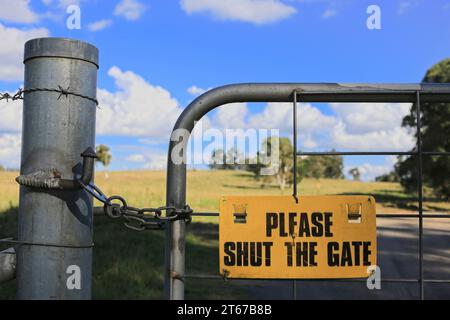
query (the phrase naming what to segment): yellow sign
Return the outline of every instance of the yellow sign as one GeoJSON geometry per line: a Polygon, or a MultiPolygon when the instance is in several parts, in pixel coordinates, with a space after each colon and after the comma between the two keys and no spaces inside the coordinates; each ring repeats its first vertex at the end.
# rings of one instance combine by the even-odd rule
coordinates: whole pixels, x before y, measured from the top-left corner
{"type": "Polygon", "coordinates": [[[298,204],[293,196],[226,196],[220,200],[220,271],[222,275],[231,278],[270,278],[274,279],[329,278],[360,278],[368,276],[368,267],[376,264],[377,251],[376,236],[376,221],[375,198],[368,196],[298,196],[298,204]]]}

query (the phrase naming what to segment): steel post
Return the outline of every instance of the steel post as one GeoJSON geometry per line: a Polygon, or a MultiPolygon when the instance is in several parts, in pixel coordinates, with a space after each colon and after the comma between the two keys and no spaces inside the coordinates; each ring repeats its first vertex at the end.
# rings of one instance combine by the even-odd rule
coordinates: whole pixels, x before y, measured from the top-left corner
{"type": "MultiPolygon", "coordinates": [[[[18,241],[23,243],[18,246],[17,261],[17,298],[22,299],[91,299],[91,291],[93,216],[93,199],[81,190],[46,190],[20,186],[18,241]]],[[[82,163],[81,153],[88,147],[95,148],[95,128],[96,106],[94,101],[71,94],[63,94],[46,90],[24,93],[21,165],[21,176],[41,170],[53,170],[64,179],[73,179],[81,175],[82,163]]],[[[94,46],[77,40],[58,38],[42,38],[28,41],[25,45],[25,76],[24,89],[56,89],[60,88],[88,97],[96,97],[96,91],[98,60],[98,50],[94,46]]]]}

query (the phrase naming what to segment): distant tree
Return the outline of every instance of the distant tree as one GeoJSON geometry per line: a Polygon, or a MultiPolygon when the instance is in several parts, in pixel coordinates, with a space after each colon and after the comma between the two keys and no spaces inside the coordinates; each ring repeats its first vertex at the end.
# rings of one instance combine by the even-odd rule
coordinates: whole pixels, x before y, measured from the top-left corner
{"type": "MultiPolygon", "coordinates": [[[[344,177],[343,172],[343,158],[340,156],[323,156],[321,157],[315,157],[297,158],[297,181],[301,181],[303,177],[312,178],[317,178],[340,179],[344,177]]],[[[279,153],[280,161],[278,171],[272,178],[275,177],[277,182],[281,189],[285,188],[286,184],[293,184],[293,147],[289,138],[279,138],[279,153]]],[[[261,152],[257,154],[257,159],[252,161],[246,160],[246,164],[245,169],[250,172],[254,173],[256,179],[261,179],[261,170],[270,166],[271,164],[266,162],[271,159],[271,150],[273,142],[271,137],[262,142],[261,152]],[[262,162],[261,158],[265,159],[262,162]]],[[[270,180],[269,176],[264,180],[270,180]]]]}
{"type": "Polygon", "coordinates": [[[278,137],[270,137],[263,141],[261,149],[265,158],[268,162],[266,166],[267,167],[275,168],[276,170],[273,175],[267,176],[267,178],[275,178],[276,181],[281,190],[285,190],[284,189],[287,183],[292,183],[293,159],[293,146],[289,138],[285,137],[280,138],[278,137]],[[270,162],[274,148],[278,143],[278,152],[279,158],[276,164],[270,162]],[[277,142],[273,139],[278,139],[278,142],[277,142]]]}
{"type": "MultiPolygon", "coordinates": [[[[450,103],[422,103],[420,116],[422,128],[422,149],[425,151],[432,151],[441,152],[450,150],[450,103]]],[[[427,156],[423,158],[423,181],[425,185],[431,187],[436,195],[450,200],[450,162],[448,157],[444,156],[427,156]]],[[[396,167],[396,172],[404,189],[409,192],[416,191],[418,186],[417,175],[417,158],[413,156],[408,157],[399,157],[396,167]]],[[[450,83],[450,59],[445,59],[430,68],[421,82],[444,83],[450,83]]],[[[416,106],[413,105],[408,115],[403,118],[402,126],[412,131],[417,139],[416,127],[417,123],[416,110],[416,106]]],[[[415,147],[412,151],[417,151],[415,147]]]]}
{"type": "MultiPolygon", "coordinates": [[[[101,144],[96,147],[96,151],[97,157],[96,161],[102,164],[105,168],[106,169],[110,163],[112,159],[112,155],[111,154],[110,149],[108,146],[101,144]]],[[[105,178],[108,178],[108,174],[105,169],[105,178]]]]}
{"type": "Polygon", "coordinates": [[[261,160],[261,155],[258,151],[255,159],[248,159],[245,161],[246,163],[244,167],[245,170],[253,173],[255,177],[256,180],[259,180],[261,177],[261,170],[265,167],[265,163],[264,165],[261,160]]]}
{"type": "Polygon", "coordinates": [[[386,174],[384,174],[375,178],[375,181],[382,182],[399,182],[399,178],[395,171],[393,171],[386,174]]]}
{"type": "Polygon", "coordinates": [[[213,169],[225,169],[226,167],[226,163],[225,165],[226,160],[226,156],[223,150],[223,149],[212,150],[211,159],[209,165],[210,168],[213,169]]]}
{"type": "Polygon", "coordinates": [[[320,178],[337,179],[341,179],[344,177],[343,172],[343,160],[342,156],[322,156],[318,157],[307,157],[302,160],[302,169],[304,172],[304,176],[310,178],[314,178],[318,179],[320,178]]]}
{"type": "Polygon", "coordinates": [[[6,170],[0,163],[0,172],[2,172],[6,171],[6,170]]]}
{"type": "Polygon", "coordinates": [[[236,170],[245,169],[245,162],[243,158],[242,154],[236,147],[232,147],[225,153],[223,149],[213,150],[210,162],[208,166],[212,169],[223,170],[236,170]]]}
{"type": "Polygon", "coordinates": [[[348,171],[348,172],[352,177],[354,181],[360,181],[360,172],[358,168],[353,168],[348,171]]]}
{"type": "Polygon", "coordinates": [[[225,165],[226,169],[231,170],[235,170],[240,169],[240,164],[243,164],[244,162],[242,158],[242,154],[235,146],[228,149],[228,150],[226,154],[226,161],[225,165]]]}
{"type": "MultiPolygon", "coordinates": [[[[343,172],[344,165],[343,164],[343,157],[341,156],[326,156],[322,157],[324,165],[324,171],[323,176],[324,178],[333,179],[341,179],[344,177],[343,172]]],[[[332,150],[333,153],[336,150],[332,150]]]]}

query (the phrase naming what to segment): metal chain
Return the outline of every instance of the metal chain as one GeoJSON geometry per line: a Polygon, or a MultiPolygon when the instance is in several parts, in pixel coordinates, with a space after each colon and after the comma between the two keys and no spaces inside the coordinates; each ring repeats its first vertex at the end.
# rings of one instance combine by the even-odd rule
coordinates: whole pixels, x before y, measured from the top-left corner
{"type": "Polygon", "coordinates": [[[91,183],[87,185],[80,181],[79,181],[84,189],[103,204],[103,210],[106,215],[113,219],[117,219],[121,218],[125,220],[124,225],[128,228],[135,231],[154,230],[164,229],[167,224],[174,221],[182,220],[190,224],[193,211],[187,204],[183,209],[178,209],[173,206],[164,206],[156,208],[138,208],[129,206],[124,198],[120,196],[115,196],[107,197],[95,184],[91,183]],[[166,216],[161,216],[164,211],[166,212],[166,216]]]}
{"type": "Polygon", "coordinates": [[[0,93],[0,101],[3,100],[9,101],[22,100],[24,93],[41,92],[52,92],[59,93],[58,100],[63,96],[67,98],[69,94],[70,95],[93,101],[97,107],[99,105],[98,100],[95,98],[84,95],[70,91],[70,87],[65,89],[59,85],[57,89],[53,88],[37,88],[23,89],[19,88],[17,92],[12,95],[7,92],[5,93],[0,93]]]}

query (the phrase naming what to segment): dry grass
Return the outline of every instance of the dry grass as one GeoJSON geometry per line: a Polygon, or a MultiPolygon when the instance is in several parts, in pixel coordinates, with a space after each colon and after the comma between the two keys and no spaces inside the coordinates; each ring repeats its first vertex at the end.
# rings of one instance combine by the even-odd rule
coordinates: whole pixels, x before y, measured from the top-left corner
{"type": "MultiPolygon", "coordinates": [[[[153,299],[162,298],[164,242],[164,233],[157,231],[137,233],[124,228],[118,221],[101,216],[95,217],[94,236],[95,248],[94,252],[93,297],[103,299],[153,299]]],[[[219,196],[240,194],[257,195],[291,195],[291,188],[282,191],[275,185],[263,185],[246,172],[230,171],[190,171],[188,175],[187,201],[196,212],[218,212],[219,196]]],[[[378,212],[410,212],[417,209],[417,200],[415,196],[404,194],[398,183],[370,183],[341,180],[323,180],[305,179],[299,185],[299,193],[305,195],[332,194],[371,194],[377,199],[378,212]]],[[[129,205],[138,207],[159,206],[165,204],[165,171],[130,171],[128,172],[110,172],[108,180],[101,171],[96,175],[96,182],[107,195],[119,194],[126,198],[129,205]]],[[[188,229],[186,257],[186,272],[192,274],[218,274],[218,233],[217,218],[200,218],[196,217],[188,229]]],[[[2,172],[0,176],[0,237],[14,236],[17,229],[18,186],[14,180],[18,173],[2,172]]],[[[214,281],[195,281],[187,280],[186,297],[190,299],[235,299],[247,296],[246,289],[232,282],[214,281]]],[[[433,199],[426,199],[425,210],[445,212],[450,211],[450,204],[433,199]]],[[[0,286],[0,299],[14,298],[15,286],[13,282],[0,286]]]]}
{"type": "MultiPolygon", "coordinates": [[[[256,195],[291,195],[291,187],[282,191],[275,185],[262,185],[261,181],[256,181],[249,173],[237,171],[188,171],[187,202],[197,211],[217,211],[220,196],[241,194],[256,195]]],[[[303,179],[299,185],[299,194],[304,195],[351,194],[372,194],[377,199],[379,212],[405,212],[417,210],[417,196],[405,194],[398,183],[372,182],[358,182],[345,180],[313,179],[303,179]]],[[[125,172],[109,172],[107,180],[104,173],[100,172],[96,175],[96,184],[108,195],[118,194],[125,197],[129,205],[140,207],[159,206],[165,204],[165,171],[127,171],[125,172]]],[[[10,172],[1,172],[0,177],[0,212],[18,206],[18,187],[14,179],[18,173],[10,172]]],[[[427,198],[424,207],[428,211],[450,211],[450,203],[427,198]]]]}

